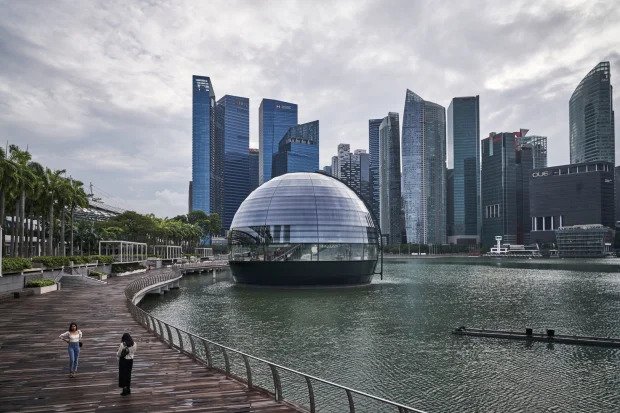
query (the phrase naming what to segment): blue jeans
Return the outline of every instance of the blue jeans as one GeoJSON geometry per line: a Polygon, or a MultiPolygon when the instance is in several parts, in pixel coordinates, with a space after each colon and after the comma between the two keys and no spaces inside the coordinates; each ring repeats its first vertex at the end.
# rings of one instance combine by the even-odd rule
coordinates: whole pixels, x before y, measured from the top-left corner
{"type": "Polygon", "coordinates": [[[75,372],[77,371],[79,355],[80,352],[79,343],[75,342],[76,343],[69,343],[68,349],[70,362],[70,370],[71,372],[75,372]]]}

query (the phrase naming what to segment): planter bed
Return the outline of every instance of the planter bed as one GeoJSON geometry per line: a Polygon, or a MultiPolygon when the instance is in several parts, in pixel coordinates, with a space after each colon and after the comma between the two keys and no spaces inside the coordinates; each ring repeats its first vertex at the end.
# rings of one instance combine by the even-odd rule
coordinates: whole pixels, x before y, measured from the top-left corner
{"type": "Polygon", "coordinates": [[[135,274],[147,272],[145,271],[148,269],[144,268],[143,269],[139,269],[137,270],[124,272],[114,274],[117,276],[123,276],[135,274]]]}
{"type": "Polygon", "coordinates": [[[34,295],[39,295],[47,293],[58,290],[58,285],[56,282],[56,284],[48,286],[40,287],[29,287],[25,288],[25,290],[29,290],[33,292],[34,295]]]}

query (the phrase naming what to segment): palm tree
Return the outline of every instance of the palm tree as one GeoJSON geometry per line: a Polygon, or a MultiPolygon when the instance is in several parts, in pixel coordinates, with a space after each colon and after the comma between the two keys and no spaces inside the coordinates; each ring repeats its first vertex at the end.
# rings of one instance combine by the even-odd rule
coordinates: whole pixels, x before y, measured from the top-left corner
{"type": "Polygon", "coordinates": [[[31,159],[30,153],[19,149],[17,145],[9,145],[10,159],[15,163],[17,170],[19,197],[16,207],[17,240],[13,252],[13,256],[26,255],[24,250],[25,244],[25,215],[26,193],[32,186],[33,175],[28,165],[31,159]]]}
{"type": "MultiPolygon", "coordinates": [[[[17,167],[14,162],[7,158],[4,150],[0,147],[0,226],[5,230],[5,222],[7,197],[9,198],[16,185],[17,177],[17,167]]],[[[4,240],[2,238],[0,248],[4,248],[4,240]]]]}
{"type": "Polygon", "coordinates": [[[47,217],[48,223],[48,255],[54,255],[54,245],[53,241],[54,227],[54,204],[57,200],[62,186],[63,174],[67,171],[63,170],[57,170],[53,171],[46,167],[46,171],[44,185],[44,197],[48,207],[47,217]]]}
{"type": "Polygon", "coordinates": [[[69,192],[70,198],[69,197],[70,217],[70,255],[73,256],[74,254],[74,215],[76,207],[85,208],[89,206],[88,198],[83,188],[83,182],[70,178],[69,192]]]}

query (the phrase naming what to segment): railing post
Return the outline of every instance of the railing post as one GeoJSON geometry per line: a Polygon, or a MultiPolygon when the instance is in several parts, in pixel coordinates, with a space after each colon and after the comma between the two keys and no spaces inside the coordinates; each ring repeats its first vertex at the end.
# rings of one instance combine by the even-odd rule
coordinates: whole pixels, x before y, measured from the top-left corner
{"type": "Polygon", "coordinates": [[[248,388],[250,388],[250,390],[253,386],[252,381],[252,377],[251,368],[248,357],[245,354],[241,356],[243,357],[246,369],[246,373],[248,388]]]}
{"type": "Polygon", "coordinates": [[[275,400],[279,402],[280,401],[282,401],[282,391],[280,379],[279,374],[276,367],[272,364],[268,364],[271,370],[274,383],[275,393],[275,400]]]}
{"type": "Polygon", "coordinates": [[[184,345],[180,330],[179,329],[175,327],[175,329],[177,333],[179,340],[179,347],[182,349],[180,350],[184,350],[184,345]]]}
{"type": "Polygon", "coordinates": [[[204,340],[202,340],[205,351],[205,354],[207,362],[208,367],[212,368],[213,366],[212,358],[211,355],[210,351],[208,347],[208,343],[204,340]]]}
{"type": "Polygon", "coordinates": [[[349,405],[349,409],[350,413],[355,413],[355,410],[353,398],[351,393],[350,390],[346,389],[345,389],[347,396],[349,405]]]}
{"type": "Polygon", "coordinates": [[[170,327],[171,326],[166,323],[164,323],[165,326],[167,331],[169,340],[169,344],[170,348],[174,348],[174,343],[170,327]]]}
{"type": "Polygon", "coordinates": [[[312,383],[311,384],[311,380],[308,376],[304,376],[307,384],[308,390],[310,409],[310,413],[315,413],[315,401],[312,383]]]}
{"type": "Polygon", "coordinates": [[[230,367],[229,358],[225,348],[223,347],[221,347],[222,350],[225,363],[225,367],[226,375],[229,376],[230,374],[230,367]]]}
{"type": "Polygon", "coordinates": [[[158,319],[157,318],[157,322],[159,326],[159,335],[164,342],[166,342],[165,333],[164,329],[162,325],[162,322],[158,319]]]}
{"type": "Polygon", "coordinates": [[[190,333],[188,333],[191,349],[192,356],[195,358],[197,358],[195,343],[193,337],[194,336],[190,333]]]}

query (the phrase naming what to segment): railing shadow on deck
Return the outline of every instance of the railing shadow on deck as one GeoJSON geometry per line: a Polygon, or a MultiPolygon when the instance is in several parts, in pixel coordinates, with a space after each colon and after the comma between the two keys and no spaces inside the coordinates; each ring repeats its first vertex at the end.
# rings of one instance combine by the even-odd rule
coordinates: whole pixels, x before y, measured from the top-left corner
{"type": "MultiPolygon", "coordinates": [[[[180,279],[182,275],[175,271],[170,271],[146,276],[132,282],[124,289],[128,308],[134,319],[170,347],[227,376],[243,383],[250,389],[257,390],[269,395],[276,400],[313,413],[328,410],[330,406],[319,407],[316,399],[326,399],[315,390],[328,388],[339,393],[338,400],[331,397],[331,402],[342,402],[348,409],[350,413],[356,413],[356,407],[361,411],[411,413],[425,413],[424,411],[309,375],[255,356],[237,350],[185,331],[151,315],[136,305],[153,286],[180,279]],[[300,379],[307,391],[307,403],[289,400],[283,396],[283,376],[289,377],[294,376],[300,379]],[[269,376],[269,385],[273,385],[273,391],[257,385],[258,367],[252,368],[252,364],[262,366],[269,376]],[[372,405],[372,410],[367,410],[372,405]]],[[[291,387],[300,388],[291,383],[291,387]]]]}

